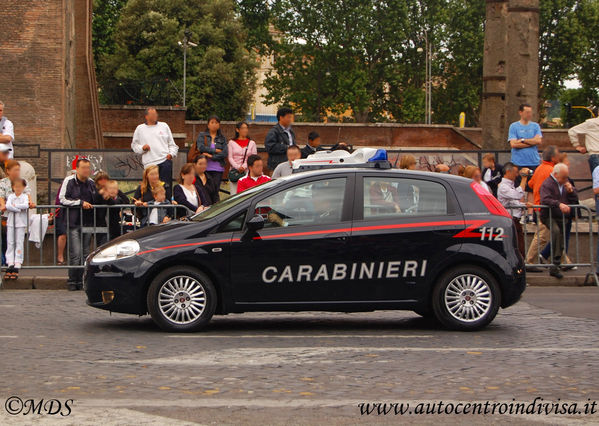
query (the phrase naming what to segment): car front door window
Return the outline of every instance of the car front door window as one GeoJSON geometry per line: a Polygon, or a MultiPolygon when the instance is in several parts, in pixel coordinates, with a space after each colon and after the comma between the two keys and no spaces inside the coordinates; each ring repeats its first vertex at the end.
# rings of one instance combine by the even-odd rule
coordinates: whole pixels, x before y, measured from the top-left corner
{"type": "Polygon", "coordinates": [[[321,180],[307,183],[284,190],[261,201],[256,205],[255,213],[263,216],[265,220],[265,228],[307,226],[321,224],[336,223],[341,222],[345,192],[346,178],[341,178],[326,180],[321,180]]]}

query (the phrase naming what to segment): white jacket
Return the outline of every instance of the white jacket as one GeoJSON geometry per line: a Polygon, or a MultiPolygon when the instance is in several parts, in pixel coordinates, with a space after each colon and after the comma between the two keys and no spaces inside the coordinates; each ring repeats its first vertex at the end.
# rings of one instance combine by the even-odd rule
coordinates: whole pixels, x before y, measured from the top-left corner
{"type": "Polygon", "coordinates": [[[174,158],[177,154],[179,149],[174,140],[169,126],[163,122],[157,122],[156,125],[141,124],[136,128],[131,145],[132,150],[136,153],[142,155],[142,161],[144,168],[150,165],[157,165],[165,161],[168,153],[174,158]],[[143,151],[143,146],[147,144],[150,148],[150,151],[143,151]]]}
{"type": "Polygon", "coordinates": [[[568,134],[571,142],[574,147],[580,146],[579,135],[585,135],[585,149],[591,154],[599,154],[599,118],[591,118],[580,124],[569,129],[568,134]]]}
{"type": "Polygon", "coordinates": [[[28,195],[24,193],[19,196],[17,196],[13,193],[8,196],[6,203],[6,207],[8,212],[7,226],[22,227],[24,228],[28,226],[28,217],[29,199],[28,195]]]}

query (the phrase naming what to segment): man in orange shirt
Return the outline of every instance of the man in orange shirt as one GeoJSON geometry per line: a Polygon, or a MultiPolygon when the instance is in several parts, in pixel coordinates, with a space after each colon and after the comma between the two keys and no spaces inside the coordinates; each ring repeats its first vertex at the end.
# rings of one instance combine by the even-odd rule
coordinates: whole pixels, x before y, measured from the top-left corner
{"type": "MultiPolygon", "coordinates": [[[[541,205],[540,189],[543,183],[552,173],[554,165],[559,162],[559,150],[555,145],[550,145],[543,150],[542,157],[542,163],[536,169],[528,184],[533,191],[534,205],[541,205]]],[[[548,244],[550,236],[549,229],[539,221],[536,231],[527,253],[526,264],[535,264],[540,262],[539,257],[542,250],[548,244]]],[[[533,267],[527,267],[527,272],[542,272],[541,268],[533,267]]]]}

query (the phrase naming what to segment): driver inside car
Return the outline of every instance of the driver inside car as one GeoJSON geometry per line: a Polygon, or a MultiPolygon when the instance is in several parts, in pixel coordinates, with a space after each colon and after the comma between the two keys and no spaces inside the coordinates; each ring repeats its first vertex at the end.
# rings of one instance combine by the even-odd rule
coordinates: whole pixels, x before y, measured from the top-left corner
{"type": "Polygon", "coordinates": [[[401,213],[399,193],[396,188],[385,181],[376,181],[371,186],[369,192],[371,204],[377,208],[380,213],[401,213]]]}

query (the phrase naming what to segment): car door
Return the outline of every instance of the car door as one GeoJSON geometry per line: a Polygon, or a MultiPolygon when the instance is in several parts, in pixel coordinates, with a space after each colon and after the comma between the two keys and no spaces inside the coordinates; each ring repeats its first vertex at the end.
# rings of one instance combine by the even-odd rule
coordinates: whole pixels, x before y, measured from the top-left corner
{"type": "Polygon", "coordinates": [[[250,207],[248,218],[260,214],[264,219],[264,228],[252,234],[245,229],[234,236],[232,244],[231,283],[236,304],[262,306],[273,303],[282,307],[296,303],[312,302],[316,303],[343,300],[346,289],[340,279],[340,265],[347,261],[353,199],[353,187],[354,173],[339,175],[329,175],[325,178],[317,176],[292,183],[277,191],[258,198],[250,207]]]}
{"type": "Polygon", "coordinates": [[[358,263],[360,273],[355,276],[364,282],[364,293],[370,300],[403,301],[417,300],[422,294],[430,279],[429,273],[438,261],[458,249],[453,236],[464,228],[464,223],[450,186],[439,180],[402,176],[396,173],[378,173],[372,175],[362,174],[357,178],[352,243],[354,261],[358,263]]]}

